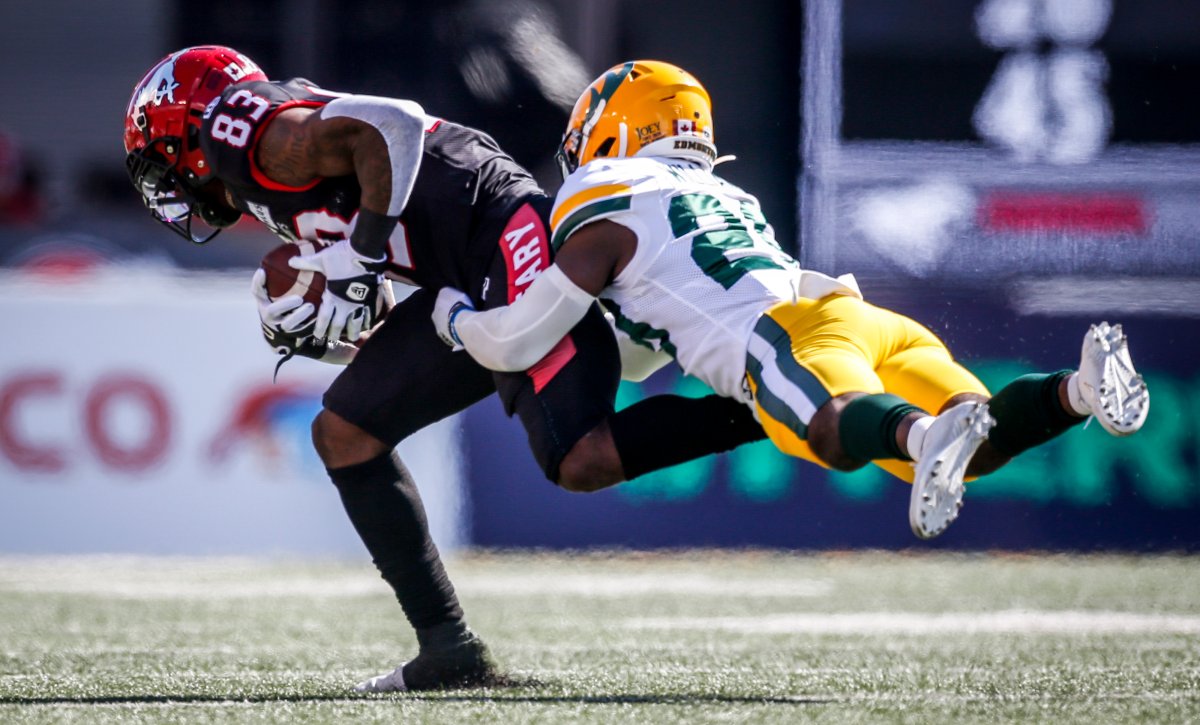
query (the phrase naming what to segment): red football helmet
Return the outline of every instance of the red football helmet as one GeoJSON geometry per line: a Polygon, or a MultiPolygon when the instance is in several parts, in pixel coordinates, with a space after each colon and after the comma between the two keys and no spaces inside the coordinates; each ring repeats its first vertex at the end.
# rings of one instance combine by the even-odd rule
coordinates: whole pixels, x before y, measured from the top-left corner
{"type": "Polygon", "coordinates": [[[267,80],[266,76],[252,60],[232,49],[220,46],[196,46],[172,53],[157,63],[135,87],[125,117],[124,143],[127,154],[126,165],[132,182],[155,218],[193,242],[201,244],[212,239],[221,228],[233,223],[241,215],[220,204],[208,204],[197,198],[197,191],[213,178],[212,167],[204,157],[199,144],[199,131],[205,112],[229,85],[252,80],[267,80]],[[194,213],[216,230],[202,238],[192,235],[191,222],[194,213]]]}

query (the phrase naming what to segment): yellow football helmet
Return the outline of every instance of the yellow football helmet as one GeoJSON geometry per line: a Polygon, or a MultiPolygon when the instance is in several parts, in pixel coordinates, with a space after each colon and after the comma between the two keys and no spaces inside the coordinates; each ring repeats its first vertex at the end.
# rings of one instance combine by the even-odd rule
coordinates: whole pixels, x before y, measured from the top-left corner
{"type": "Polygon", "coordinates": [[[575,104],[556,158],[565,177],[579,167],[597,157],[662,156],[690,158],[711,166],[717,155],[713,134],[712,110],[709,94],[694,76],[680,68],[665,62],[644,60],[627,62],[613,67],[596,79],[582,94],[575,104]]]}

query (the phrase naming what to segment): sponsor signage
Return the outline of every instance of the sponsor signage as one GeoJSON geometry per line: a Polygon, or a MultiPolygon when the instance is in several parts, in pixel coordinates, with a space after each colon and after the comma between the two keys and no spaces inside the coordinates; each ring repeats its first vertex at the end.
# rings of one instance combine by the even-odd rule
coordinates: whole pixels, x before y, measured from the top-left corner
{"type": "MultiPolygon", "coordinates": [[[[272,384],[275,357],[262,339],[245,275],[177,275],[156,271],[108,269],[56,282],[9,272],[0,283],[0,315],[16,326],[13,344],[0,347],[0,553],[115,552],[177,554],[300,554],[366,556],[310,443],[310,422],[320,408],[320,396],[340,368],[301,358],[286,363],[272,384]]],[[[417,435],[400,448],[422,491],[438,544],[446,549],[461,545],[457,516],[460,509],[456,423],[448,420],[417,435]]]]}

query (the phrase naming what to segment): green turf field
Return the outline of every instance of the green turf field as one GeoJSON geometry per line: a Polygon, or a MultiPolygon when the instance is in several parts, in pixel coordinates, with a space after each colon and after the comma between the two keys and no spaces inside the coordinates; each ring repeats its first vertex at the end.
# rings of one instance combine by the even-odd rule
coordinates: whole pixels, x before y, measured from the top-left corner
{"type": "Polygon", "coordinates": [[[688,552],[665,554],[574,555],[476,554],[449,563],[473,627],[483,634],[516,682],[515,687],[415,695],[357,696],[347,691],[355,682],[390,669],[411,653],[415,641],[369,563],[300,563],[197,559],[0,557],[0,722],[536,722],[541,723],[854,722],[1200,722],[1200,559],[1193,557],[1103,557],[688,552]]]}

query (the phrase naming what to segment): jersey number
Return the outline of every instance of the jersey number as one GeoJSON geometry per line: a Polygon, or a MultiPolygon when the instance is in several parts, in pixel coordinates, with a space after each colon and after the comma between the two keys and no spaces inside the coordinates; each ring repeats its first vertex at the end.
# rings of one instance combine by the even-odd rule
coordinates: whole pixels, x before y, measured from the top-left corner
{"type": "MultiPolygon", "coordinates": [[[[244,148],[250,139],[253,128],[250,122],[244,118],[236,118],[227,114],[222,113],[215,116],[211,130],[211,134],[213,138],[236,148],[244,148]]],[[[242,88],[231,95],[226,101],[227,106],[254,108],[247,116],[252,121],[258,121],[270,106],[269,101],[242,88]]]]}
{"type": "Polygon", "coordinates": [[[759,210],[751,205],[743,204],[737,213],[730,210],[716,197],[702,193],[690,193],[672,198],[668,214],[674,235],[679,238],[712,224],[716,220],[724,224],[724,229],[703,232],[692,237],[691,257],[705,274],[726,289],[730,288],[748,272],[760,269],[786,269],[779,260],[771,256],[774,251],[782,252],[771,236],[766,233],[767,225],[759,210]]]}

